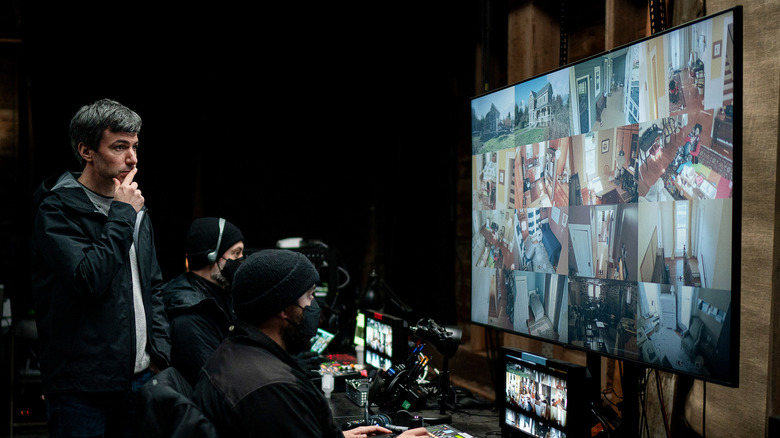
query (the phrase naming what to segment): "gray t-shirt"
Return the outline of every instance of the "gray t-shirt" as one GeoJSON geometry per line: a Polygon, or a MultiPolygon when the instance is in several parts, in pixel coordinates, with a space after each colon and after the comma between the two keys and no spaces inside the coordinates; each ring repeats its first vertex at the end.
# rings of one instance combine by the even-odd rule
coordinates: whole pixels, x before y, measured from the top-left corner
{"type": "MultiPolygon", "coordinates": [[[[145,315],[145,311],[142,296],[141,284],[137,262],[137,257],[135,247],[133,242],[129,252],[130,265],[131,263],[133,299],[135,318],[136,344],[136,356],[134,370],[134,374],[146,370],[150,364],[150,355],[146,350],[147,336],[145,315]]],[[[97,210],[105,215],[107,215],[114,198],[105,197],[94,192],[82,185],[87,195],[90,199],[97,210]]],[[[137,228],[142,213],[139,213],[136,223],[137,228]]]]}

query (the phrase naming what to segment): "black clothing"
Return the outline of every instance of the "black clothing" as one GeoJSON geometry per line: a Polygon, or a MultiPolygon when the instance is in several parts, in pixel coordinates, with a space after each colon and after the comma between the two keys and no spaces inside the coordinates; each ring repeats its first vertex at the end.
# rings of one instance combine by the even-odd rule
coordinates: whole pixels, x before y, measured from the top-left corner
{"type": "Polygon", "coordinates": [[[231,333],[205,365],[193,393],[193,400],[216,427],[221,436],[238,437],[242,436],[343,437],[343,433],[335,423],[327,400],[292,356],[261,331],[239,320],[231,333]]]}
{"type": "Polygon", "coordinates": [[[39,357],[45,393],[102,392],[129,390],[135,367],[135,325],[130,248],[134,242],[137,256],[147,331],[147,349],[153,363],[162,369],[169,364],[170,345],[167,320],[161,300],[152,293],[161,282],[162,277],[156,256],[152,226],[145,209],[138,213],[129,203],[112,202],[107,215],[97,210],[74,175],[67,172],[59,178],[44,181],[35,194],[35,203],[38,207],[32,230],[32,294],[40,345],[39,357]]]}
{"type": "Polygon", "coordinates": [[[169,321],[172,346],[171,362],[192,386],[196,383],[201,368],[226,336],[235,320],[232,308],[232,300],[229,292],[191,272],[185,272],[162,286],[161,293],[169,321]]]}
{"type": "Polygon", "coordinates": [[[144,438],[216,438],[217,434],[213,426],[198,408],[191,400],[192,388],[180,373],[172,366],[157,374],[139,390],[137,411],[141,418],[135,435],[144,438]]]}

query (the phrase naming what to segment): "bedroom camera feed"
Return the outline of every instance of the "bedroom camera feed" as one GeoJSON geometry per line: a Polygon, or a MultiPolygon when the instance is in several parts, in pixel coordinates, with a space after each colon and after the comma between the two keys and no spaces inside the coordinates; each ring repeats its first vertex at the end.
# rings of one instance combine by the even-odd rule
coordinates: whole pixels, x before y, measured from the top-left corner
{"type": "Polygon", "coordinates": [[[471,102],[472,160],[472,273],[471,322],[569,347],[630,360],[731,386],[737,385],[739,315],[729,311],[739,304],[739,259],[736,240],[741,216],[739,189],[741,182],[741,10],[737,7],[544,74],[473,98],[471,102]],[[660,324],[664,308],[659,299],[673,294],[677,318],[673,327],[660,324]],[[680,342],[687,336],[696,338],[687,351],[680,342]],[[677,336],[676,343],[663,338],[677,336]]]}

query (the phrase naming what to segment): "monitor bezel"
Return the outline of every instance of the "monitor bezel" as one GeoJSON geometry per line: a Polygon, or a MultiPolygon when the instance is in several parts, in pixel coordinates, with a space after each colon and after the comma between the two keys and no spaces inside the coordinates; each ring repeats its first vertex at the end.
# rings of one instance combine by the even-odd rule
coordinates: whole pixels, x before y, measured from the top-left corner
{"type": "Polygon", "coordinates": [[[507,423],[507,411],[512,410],[520,415],[525,415],[523,410],[514,410],[510,402],[506,400],[507,395],[507,368],[509,364],[521,365],[530,369],[565,381],[567,397],[566,418],[566,426],[555,425],[554,421],[541,418],[534,412],[529,418],[534,421],[550,428],[554,428],[564,433],[567,438],[586,437],[589,430],[587,420],[593,399],[597,398],[599,394],[588,394],[590,378],[587,367],[564,361],[541,356],[513,347],[501,347],[499,360],[501,381],[499,394],[502,398],[500,405],[499,420],[502,436],[512,438],[520,437],[524,438],[537,436],[507,423]]]}
{"type": "MultiPolygon", "coordinates": [[[[740,242],[742,222],[742,170],[743,160],[742,143],[743,121],[743,90],[744,72],[742,63],[743,45],[743,25],[742,6],[736,6],[693,20],[646,37],[576,61],[572,63],[472,97],[471,101],[514,87],[518,85],[574,66],[645,42],[720,16],[731,14],[734,26],[734,58],[732,68],[734,72],[733,112],[733,162],[732,227],[731,283],[729,313],[729,348],[728,373],[721,376],[709,376],[625,356],[593,350],[575,345],[569,342],[561,342],[475,320],[472,313],[470,320],[472,324],[528,338],[558,345],[564,348],[601,356],[635,364],[639,366],[670,372],[729,387],[739,387],[740,352],[741,262],[740,242]]],[[[549,274],[563,277],[570,281],[569,276],[558,274],[549,274]]],[[[470,267],[474,270],[474,259],[470,267]]],[[[473,285],[469,295],[473,296],[473,285]]]]}
{"type": "Polygon", "coordinates": [[[376,310],[368,309],[361,309],[360,311],[364,316],[364,346],[363,350],[364,358],[364,362],[368,364],[368,355],[370,351],[383,359],[387,359],[392,365],[396,365],[404,361],[411,350],[408,341],[410,334],[409,327],[407,321],[402,318],[376,310]],[[374,320],[382,324],[389,326],[392,330],[392,354],[388,354],[372,348],[368,339],[368,328],[369,320],[374,320]]]}

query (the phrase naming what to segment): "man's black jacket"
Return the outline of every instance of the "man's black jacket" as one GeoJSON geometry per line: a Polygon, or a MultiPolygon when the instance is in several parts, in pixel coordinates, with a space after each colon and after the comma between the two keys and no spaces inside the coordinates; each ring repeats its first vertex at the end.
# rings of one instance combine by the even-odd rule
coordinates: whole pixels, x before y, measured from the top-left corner
{"type": "Polygon", "coordinates": [[[295,359],[264,333],[238,319],[234,329],[218,348],[203,368],[198,382],[193,391],[193,400],[216,427],[220,436],[239,437],[247,436],[300,437],[343,437],[343,433],[335,423],[330,407],[321,390],[312,383],[307,372],[300,367],[295,359]]]}
{"type": "Polygon", "coordinates": [[[129,389],[135,366],[135,325],[131,268],[129,260],[129,248],[135,242],[147,328],[147,349],[155,366],[162,368],[169,366],[170,344],[167,320],[162,302],[153,292],[163,280],[156,256],[152,226],[145,209],[138,213],[129,203],[112,202],[107,215],[97,211],[74,174],[66,173],[59,178],[45,181],[35,193],[36,212],[32,232],[32,294],[40,344],[39,359],[46,393],[123,391],[129,389]]]}
{"type": "Polygon", "coordinates": [[[185,272],[164,285],[161,294],[169,321],[172,346],[171,356],[172,363],[192,386],[196,383],[200,369],[227,335],[235,320],[232,309],[232,299],[228,291],[190,272],[185,272]]]}

